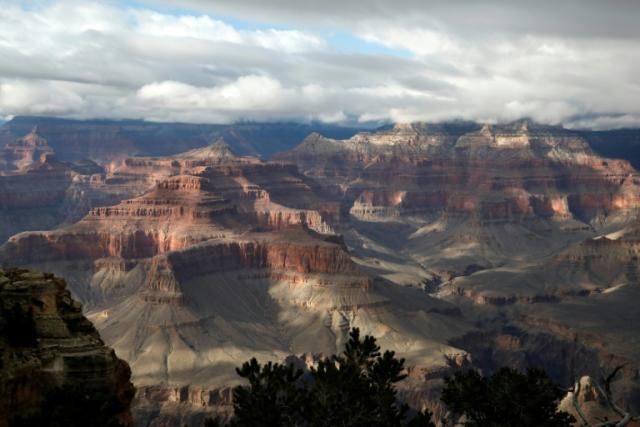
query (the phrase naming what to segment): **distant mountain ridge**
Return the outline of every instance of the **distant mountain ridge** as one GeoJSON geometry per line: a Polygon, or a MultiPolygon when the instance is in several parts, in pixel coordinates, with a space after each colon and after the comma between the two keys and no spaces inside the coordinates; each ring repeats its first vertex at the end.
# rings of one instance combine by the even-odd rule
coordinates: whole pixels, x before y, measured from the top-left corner
{"type": "MultiPolygon", "coordinates": [[[[375,131],[366,126],[350,127],[319,123],[306,124],[289,122],[263,123],[253,122],[229,124],[199,124],[159,122],[149,122],[141,120],[115,120],[99,119],[81,120],[34,116],[17,116],[8,121],[0,121],[0,147],[26,135],[36,126],[51,146],[60,160],[71,161],[90,159],[98,162],[112,157],[145,156],[166,156],[205,146],[222,136],[237,155],[250,155],[268,159],[274,154],[292,149],[310,134],[316,132],[327,138],[347,139],[362,131],[375,131]]],[[[587,140],[594,151],[602,157],[627,159],[636,169],[640,169],[640,129],[617,129],[601,131],[581,130],[565,130],[587,140]]],[[[467,121],[453,121],[429,124],[442,132],[454,136],[479,130],[483,124],[467,121]]],[[[392,129],[394,125],[385,125],[374,130],[381,131],[392,129]]],[[[412,125],[425,126],[424,122],[412,125]]]]}
{"type": "Polygon", "coordinates": [[[79,120],[32,116],[18,116],[0,126],[0,148],[30,133],[33,128],[37,126],[41,135],[47,140],[60,160],[69,161],[88,159],[100,162],[132,156],[163,156],[176,154],[192,149],[206,146],[221,137],[228,143],[233,151],[238,154],[269,158],[273,153],[287,150],[295,146],[313,131],[334,138],[348,138],[362,129],[319,123],[304,124],[298,123],[242,123],[223,125],[210,124],[160,123],[137,120],[79,120]]]}

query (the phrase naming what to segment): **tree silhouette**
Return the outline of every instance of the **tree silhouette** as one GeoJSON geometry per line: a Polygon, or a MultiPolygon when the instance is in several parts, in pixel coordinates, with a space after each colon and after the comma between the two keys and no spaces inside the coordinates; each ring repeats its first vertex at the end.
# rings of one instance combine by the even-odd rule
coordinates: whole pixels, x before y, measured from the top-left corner
{"type": "Polygon", "coordinates": [[[333,426],[337,425],[360,426],[400,426],[408,409],[407,405],[397,405],[395,383],[405,378],[404,369],[404,359],[396,359],[394,351],[387,351],[382,355],[374,337],[366,335],[362,341],[358,330],[354,328],[342,354],[320,361],[317,368],[310,369],[316,384],[311,390],[310,426],[333,426]]]}
{"type": "Polygon", "coordinates": [[[499,427],[531,427],[535,426],[556,427],[570,427],[575,420],[570,414],[557,410],[558,404],[564,393],[559,387],[551,381],[544,371],[537,369],[530,369],[524,374],[509,368],[502,368],[492,376],[484,377],[474,370],[456,373],[453,378],[446,378],[441,399],[454,414],[466,416],[465,426],[499,427]]]}
{"type": "Polygon", "coordinates": [[[299,370],[294,370],[293,366],[269,362],[262,367],[256,359],[252,358],[249,362],[245,362],[237,371],[238,375],[249,380],[249,387],[241,386],[234,388],[233,393],[235,416],[231,423],[232,426],[294,426],[301,425],[303,418],[303,411],[307,398],[307,390],[297,383],[303,372],[299,370]]]}
{"type": "MultiPolygon", "coordinates": [[[[404,359],[397,359],[393,350],[381,353],[374,337],[368,335],[361,339],[359,329],[353,328],[343,353],[321,360],[316,368],[311,368],[308,379],[302,380],[303,372],[290,366],[268,363],[262,367],[254,358],[247,362],[236,372],[249,381],[249,385],[236,387],[233,394],[235,415],[230,425],[237,427],[252,426],[300,426],[323,427],[335,426],[354,427],[386,427],[401,426],[407,422],[408,406],[397,401],[395,383],[404,379],[404,359]]],[[[414,426],[433,427],[429,411],[414,416],[409,425],[414,426]]]]}

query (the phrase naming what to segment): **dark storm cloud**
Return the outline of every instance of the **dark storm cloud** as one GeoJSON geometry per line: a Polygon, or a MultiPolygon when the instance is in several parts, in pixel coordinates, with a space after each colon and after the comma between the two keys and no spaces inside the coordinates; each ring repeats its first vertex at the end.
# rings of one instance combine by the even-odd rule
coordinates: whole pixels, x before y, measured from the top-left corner
{"type": "Polygon", "coordinates": [[[461,34],[470,34],[484,36],[495,33],[532,34],[575,37],[605,37],[624,38],[640,36],[640,28],[637,24],[637,18],[640,14],[640,2],[633,0],[539,0],[535,1],[505,0],[445,0],[441,1],[425,0],[361,0],[357,1],[329,0],[320,2],[311,0],[245,0],[241,1],[227,0],[182,0],[178,1],[164,1],[166,3],[258,22],[299,26],[332,26],[352,28],[362,22],[373,21],[384,22],[388,25],[401,25],[411,27],[435,26],[461,34]]]}

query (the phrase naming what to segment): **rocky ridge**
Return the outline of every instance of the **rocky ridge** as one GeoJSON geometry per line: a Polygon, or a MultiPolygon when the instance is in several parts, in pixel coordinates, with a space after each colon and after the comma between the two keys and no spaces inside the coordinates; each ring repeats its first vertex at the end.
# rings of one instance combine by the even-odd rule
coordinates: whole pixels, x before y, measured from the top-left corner
{"type": "Polygon", "coordinates": [[[116,356],[113,350],[105,345],[91,323],[83,316],[80,303],[73,300],[63,280],[52,275],[17,269],[2,269],[0,273],[0,361],[2,368],[0,378],[0,426],[6,426],[12,416],[28,416],[38,411],[47,396],[58,388],[74,388],[90,395],[99,394],[107,401],[112,402],[111,411],[102,415],[128,426],[132,420],[129,407],[135,391],[130,380],[130,370],[127,364],[116,356]]]}
{"type": "Polygon", "coordinates": [[[47,139],[61,161],[75,162],[86,158],[101,164],[130,157],[153,157],[172,156],[196,148],[207,146],[212,141],[222,137],[232,146],[233,150],[239,154],[267,158],[273,153],[291,148],[311,132],[317,131],[330,136],[340,138],[348,137],[355,133],[354,129],[319,123],[306,124],[294,123],[237,123],[225,125],[150,122],[139,120],[78,120],[31,116],[18,116],[0,125],[0,147],[12,142],[26,134],[36,126],[43,137],[47,139]]]}
{"type": "Polygon", "coordinates": [[[390,130],[378,133],[362,133],[344,141],[332,140],[313,133],[292,151],[280,154],[277,158],[295,162],[303,172],[340,191],[343,198],[343,205],[353,216],[366,220],[404,215],[445,213],[449,216],[476,216],[480,221],[501,222],[518,222],[535,218],[577,219],[588,223],[603,214],[609,215],[638,206],[638,186],[634,179],[635,172],[627,161],[602,159],[592,152],[585,140],[563,128],[544,126],[524,121],[508,125],[485,125],[478,130],[466,133],[447,133],[438,125],[420,124],[397,125],[390,130]]]}
{"type": "Polygon", "coordinates": [[[37,125],[29,134],[12,142],[7,143],[4,147],[0,159],[0,171],[22,171],[35,164],[44,162],[48,157],[53,155],[53,150],[48,144],[46,140],[39,133],[37,125]]]}
{"type": "Polygon", "coordinates": [[[640,185],[637,173],[627,161],[602,158],[592,150],[581,133],[525,121],[499,125],[460,124],[456,127],[419,123],[398,125],[380,132],[359,134],[345,141],[310,135],[298,148],[275,157],[297,164],[304,174],[333,189],[334,200],[340,200],[344,221],[334,227],[343,236],[356,264],[399,285],[423,288],[430,295],[454,304],[466,319],[473,319],[487,333],[495,333],[499,338],[480,337],[474,332],[449,342],[469,352],[474,365],[491,370],[486,361],[519,366],[542,366],[568,388],[574,375],[598,375],[599,366],[611,368],[617,363],[626,363],[624,385],[616,396],[637,409],[639,343],[636,337],[638,289],[636,242],[637,237],[640,185]],[[583,348],[593,352],[579,368],[574,362],[583,348]],[[555,360],[542,360],[538,354],[557,355],[555,360]],[[484,345],[493,342],[490,350],[484,345]]]}
{"type": "Polygon", "coordinates": [[[151,185],[138,176],[124,180],[118,176],[112,177],[101,167],[92,161],[86,160],[73,163],[58,161],[52,148],[41,135],[38,128],[34,128],[28,135],[6,144],[0,158],[0,240],[3,241],[11,235],[21,231],[51,229],[66,223],[71,223],[83,217],[91,207],[115,203],[124,198],[139,194],[151,185]]]}
{"type": "Polygon", "coordinates": [[[234,155],[224,141],[169,157],[128,157],[105,164],[104,188],[141,195],[92,209],[80,222],[53,231],[18,233],[0,251],[0,260],[64,274],[108,343],[130,362],[139,388],[137,416],[139,420],[170,419],[173,411],[188,417],[194,409],[228,411],[228,387],[236,383],[233,367],[255,354],[261,360],[281,360],[291,354],[336,352],[350,326],[358,326],[407,358],[412,373],[402,394],[416,406],[437,398],[437,379],[462,365],[491,370],[499,363],[542,366],[567,388],[573,375],[596,375],[598,366],[626,362],[624,393],[636,405],[639,344],[635,336],[637,289],[635,242],[640,191],[635,170],[625,161],[600,158],[577,132],[523,121],[505,125],[445,124],[403,124],[375,133],[363,133],[343,141],[312,134],[298,148],[270,162],[234,155]],[[425,379],[435,380],[436,385],[425,387],[425,379]]]}
{"type": "MultiPolygon", "coordinates": [[[[127,158],[112,170],[144,177],[144,170],[153,171],[156,184],[141,196],[110,206],[93,208],[80,222],[51,231],[19,233],[0,249],[2,262],[47,269],[66,276],[75,295],[86,304],[88,314],[107,342],[131,364],[134,379],[140,390],[139,419],[147,419],[148,408],[169,407],[173,390],[204,390],[215,394],[237,383],[233,368],[254,355],[261,360],[277,360],[303,352],[333,353],[342,346],[349,328],[357,325],[365,332],[375,334],[387,348],[400,348],[417,372],[430,366],[449,366],[447,355],[465,353],[445,343],[468,324],[457,316],[454,307],[425,296],[418,289],[402,289],[363,271],[351,258],[340,236],[334,235],[332,224],[340,222],[338,204],[330,200],[315,182],[298,173],[295,165],[234,156],[222,142],[169,158],[127,158]],[[149,402],[149,396],[167,397],[160,402],[149,402]]],[[[200,410],[214,410],[215,403],[200,410]]]]}

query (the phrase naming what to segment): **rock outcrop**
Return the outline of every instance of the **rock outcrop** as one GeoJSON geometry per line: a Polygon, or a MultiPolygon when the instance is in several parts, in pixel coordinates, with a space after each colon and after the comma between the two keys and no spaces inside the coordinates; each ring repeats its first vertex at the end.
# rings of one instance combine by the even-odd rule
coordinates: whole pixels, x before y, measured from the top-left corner
{"type": "Polygon", "coordinates": [[[568,388],[576,375],[596,375],[599,366],[627,363],[627,380],[617,396],[636,409],[639,405],[637,374],[640,347],[634,337],[640,320],[634,307],[639,298],[637,218],[640,211],[640,179],[628,161],[602,158],[590,148],[582,133],[526,121],[500,125],[451,124],[401,124],[379,132],[358,134],[348,140],[335,140],[313,133],[298,147],[275,158],[297,164],[303,173],[330,189],[335,200],[341,200],[341,222],[333,228],[342,233],[357,265],[401,285],[418,286],[433,296],[454,303],[465,318],[474,319],[486,334],[480,337],[476,331],[449,342],[467,351],[473,365],[486,369],[504,364],[517,367],[542,366],[549,371],[554,379],[568,388]],[[502,333],[501,329],[525,331],[518,334],[502,333]]]}
{"type": "Polygon", "coordinates": [[[57,160],[51,148],[36,127],[31,133],[5,145],[4,150],[0,155],[0,241],[4,242],[10,235],[23,231],[51,229],[67,223],[74,222],[83,217],[92,206],[116,203],[124,198],[140,194],[150,187],[149,179],[145,176],[135,175],[124,180],[118,173],[112,176],[94,162],[86,160],[70,163],[57,160]]]}
{"type": "MultiPolygon", "coordinates": [[[[129,365],[115,355],[114,351],[105,345],[90,321],[83,316],[80,304],[72,298],[63,280],[52,275],[17,269],[0,269],[0,363],[2,367],[0,377],[0,426],[8,425],[9,420],[15,417],[27,418],[39,413],[51,395],[60,390],[73,390],[88,396],[100,396],[102,406],[109,407],[100,413],[92,414],[96,425],[105,425],[110,421],[128,425],[132,422],[130,404],[135,392],[131,382],[129,365]]],[[[55,414],[41,414],[46,417],[51,417],[55,414]]]]}
{"type": "Polygon", "coordinates": [[[7,143],[4,147],[0,156],[0,171],[21,171],[26,169],[35,164],[44,162],[49,157],[53,155],[53,150],[48,144],[46,140],[40,135],[36,125],[29,134],[12,142],[7,143]]]}
{"type": "MultiPolygon", "coordinates": [[[[638,315],[638,221],[640,186],[636,172],[626,161],[605,159],[594,153],[579,133],[522,120],[508,125],[446,124],[402,124],[373,133],[361,133],[342,141],[311,134],[299,147],[270,161],[235,155],[224,140],[168,157],[116,157],[102,163],[103,171],[92,175],[91,185],[75,186],[115,197],[113,203],[87,204],[83,218],[50,231],[32,231],[15,234],[0,250],[0,262],[51,271],[64,276],[108,344],[130,363],[139,389],[136,419],[160,423],[198,418],[211,411],[229,412],[228,389],[239,381],[232,369],[247,359],[282,360],[294,353],[336,353],[353,325],[378,338],[382,347],[394,349],[407,360],[411,377],[402,386],[403,396],[416,405],[437,399],[440,378],[455,369],[470,365],[489,371],[503,364],[520,367],[541,366],[567,388],[577,375],[594,375],[599,366],[626,363],[628,405],[637,405],[638,315]]],[[[73,179],[85,183],[92,164],[74,165],[73,179]]]]}
{"type": "Polygon", "coordinates": [[[516,257],[534,259],[565,249],[568,245],[633,222],[640,206],[640,183],[633,168],[626,161],[605,159],[593,152],[580,134],[555,126],[544,126],[526,120],[505,125],[480,125],[462,123],[449,125],[421,124],[399,124],[390,129],[374,133],[360,133],[347,140],[334,140],[312,133],[299,147],[275,157],[297,164],[301,171],[328,189],[334,200],[341,200],[340,210],[347,243],[371,255],[372,239],[379,246],[391,246],[384,256],[394,258],[409,258],[436,276],[459,276],[471,266],[487,267],[507,264],[516,257]],[[369,234],[370,230],[383,227],[393,231],[387,240],[369,234]],[[373,226],[377,222],[385,222],[384,226],[373,226]]]}
{"type": "MultiPolygon", "coordinates": [[[[157,407],[169,404],[164,397],[178,390],[222,390],[239,382],[232,369],[254,356],[262,360],[281,360],[289,355],[308,351],[332,353],[342,346],[352,325],[377,336],[383,346],[400,350],[413,367],[447,366],[447,354],[461,353],[446,342],[467,324],[450,304],[432,299],[417,289],[399,288],[362,270],[352,259],[342,239],[334,234],[332,224],[340,223],[339,202],[332,201],[314,181],[300,174],[294,165],[235,156],[223,142],[168,158],[129,158],[113,166],[112,177],[119,173],[140,182],[152,172],[157,183],[141,196],[110,206],[95,207],[78,223],[50,231],[20,233],[10,238],[0,251],[1,262],[45,269],[66,276],[74,294],[84,302],[89,316],[109,344],[130,363],[140,394],[139,420],[148,418],[149,396],[158,396],[157,407]]],[[[215,408],[218,401],[209,399],[200,411],[215,408]]]]}
{"type": "Polygon", "coordinates": [[[567,412],[574,416],[577,421],[577,425],[598,425],[606,422],[610,425],[625,425],[631,427],[636,427],[640,424],[637,420],[633,420],[633,414],[628,414],[630,419],[626,419],[627,413],[614,402],[617,408],[613,409],[612,404],[607,398],[603,384],[598,384],[591,376],[583,376],[575,382],[575,383],[564,399],[561,401],[559,409],[567,412]]]}
{"type": "Polygon", "coordinates": [[[591,151],[585,140],[575,134],[558,127],[543,126],[525,121],[508,125],[493,126],[487,125],[471,133],[448,132],[438,125],[397,125],[389,131],[358,134],[347,140],[339,141],[312,134],[297,148],[277,158],[295,162],[305,174],[315,177],[325,184],[342,190],[344,207],[356,218],[367,220],[391,218],[401,215],[445,214],[450,217],[473,216],[484,222],[521,222],[538,218],[574,219],[589,223],[599,218],[636,208],[640,202],[638,185],[634,180],[634,171],[628,162],[601,158],[591,151]]]}
{"type": "Polygon", "coordinates": [[[317,131],[332,137],[343,138],[351,136],[356,130],[339,126],[316,123],[311,124],[289,123],[239,123],[224,125],[150,122],[131,120],[73,120],[47,117],[17,116],[0,126],[0,147],[21,137],[37,126],[43,137],[47,139],[61,161],[75,162],[84,159],[89,159],[103,164],[133,156],[172,156],[191,149],[207,146],[211,141],[221,137],[228,141],[234,151],[241,154],[269,158],[271,154],[292,148],[311,132],[317,131]]]}

